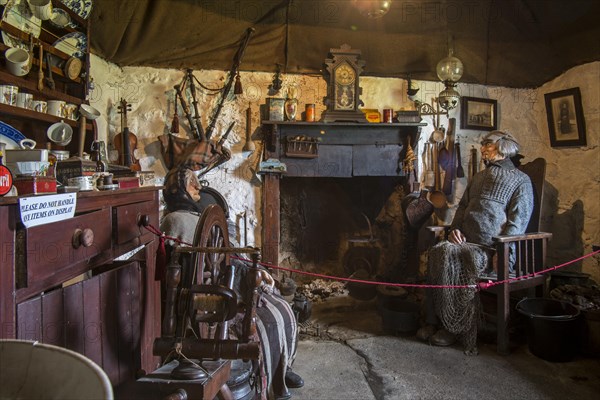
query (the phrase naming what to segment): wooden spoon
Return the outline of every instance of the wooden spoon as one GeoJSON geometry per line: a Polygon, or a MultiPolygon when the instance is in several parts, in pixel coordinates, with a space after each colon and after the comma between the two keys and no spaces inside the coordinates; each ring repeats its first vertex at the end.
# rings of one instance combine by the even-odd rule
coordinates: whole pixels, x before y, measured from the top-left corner
{"type": "Polygon", "coordinates": [[[41,41],[39,43],[39,64],[38,79],[38,83],[37,87],[40,92],[44,89],[44,81],[43,62],[44,58],[43,57],[43,45],[41,41]]]}
{"type": "Polygon", "coordinates": [[[456,177],[461,178],[465,177],[465,173],[462,164],[461,159],[460,146],[458,142],[456,142],[455,145],[455,150],[457,162],[456,177]]]}
{"type": "Polygon", "coordinates": [[[434,187],[435,184],[434,179],[433,162],[433,158],[432,143],[425,143],[425,150],[424,154],[425,158],[425,172],[424,183],[423,181],[425,187],[434,187]]]}
{"type": "Polygon", "coordinates": [[[434,208],[443,208],[447,205],[446,196],[440,189],[440,183],[441,179],[440,175],[437,151],[433,151],[433,157],[434,181],[435,181],[434,185],[434,189],[429,195],[429,201],[433,204],[434,208]]]}
{"type": "Polygon", "coordinates": [[[455,165],[453,155],[447,148],[453,149],[453,140],[456,121],[455,118],[449,118],[449,125],[447,135],[447,143],[442,143],[438,154],[440,166],[444,169],[445,173],[444,180],[442,187],[442,191],[447,195],[452,195],[453,182],[455,178],[455,165]]]}
{"type": "MultiPolygon", "coordinates": [[[[452,162],[452,157],[446,146],[446,143],[441,143],[438,155],[439,158],[438,161],[441,167],[447,172],[452,162]]],[[[449,125],[447,133],[447,138],[451,137],[454,133],[455,124],[456,122],[455,118],[449,118],[449,125]]]]}

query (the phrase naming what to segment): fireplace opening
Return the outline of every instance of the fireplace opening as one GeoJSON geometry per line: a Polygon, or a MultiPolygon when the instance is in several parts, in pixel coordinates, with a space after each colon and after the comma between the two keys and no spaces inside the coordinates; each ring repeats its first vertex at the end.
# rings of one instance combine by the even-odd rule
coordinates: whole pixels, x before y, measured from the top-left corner
{"type": "Polygon", "coordinates": [[[368,176],[347,178],[306,178],[286,177],[280,180],[280,235],[280,263],[283,267],[336,276],[347,277],[357,272],[364,276],[365,270],[370,277],[399,282],[405,280],[407,271],[406,246],[406,231],[401,206],[404,191],[405,177],[378,177],[368,176]]]}

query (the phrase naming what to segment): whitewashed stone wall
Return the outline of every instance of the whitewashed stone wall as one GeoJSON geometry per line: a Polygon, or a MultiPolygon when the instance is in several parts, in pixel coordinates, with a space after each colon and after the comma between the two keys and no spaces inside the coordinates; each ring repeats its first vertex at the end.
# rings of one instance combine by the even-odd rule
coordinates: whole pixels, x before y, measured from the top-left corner
{"type": "MultiPolygon", "coordinates": [[[[560,262],[591,251],[591,244],[600,244],[600,178],[599,123],[600,63],[596,62],[574,68],[537,89],[516,89],[459,84],[457,89],[464,96],[498,99],[498,127],[515,135],[523,146],[526,161],[543,156],[548,162],[547,178],[557,213],[544,216],[545,227],[555,233],[551,261],[560,262]],[[543,94],[580,86],[587,128],[587,146],[579,148],[550,148],[543,94]]],[[[283,88],[277,95],[268,92],[274,74],[241,72],[244,94],[225,104],[213,137],[219,138],[233,120],[236,124],[226,143],[232,152],[232,159],[206,176],[211,185],[222,193],[228,201],[232,218],[241,226],[244,212],[249,222],[248,245],[260,245],[261,203],[261,185],[252,172],[262,149],[257,133],[260,125],[259,106],[265,103],[265,97],[284,97],[291,84],[297,88],[300,110],[308,103],[317,103],[317,118],[325,108],[322,101],[326,93],[326,81],[318,76],[282,74],[283,88]],[[249,106],[252,111],[252,129],[257,150],[251,154],[241,151],[245,141],[246,111],[249,106]]],[[[116,107],[122,97],[133,105],[128,117],[129,127],[138,137],[137,155],[144,170],[155,170],[159,184],[166,173],[157,137],[168,132],[174,112],[174,85],[181,82],[184,71],[136,67],[120,68],[93,56],[91,71],[96,86],[89,101],[103,113],[98,121],[99,137],[110,145],[115,134],[121,130],[121,120],[116,107]]],[[[361,79],[364,108],[410,109],[414,105],[406,96],[406,81],[402,79],[365,77],[361,79]]],[[[462,148],[462,163],[465,170],[468,165],[469,148],[478,147],[484,131],[460,130],[460,111],[452,110],[449,116],[457,119],[457,136],[462,148]]],[[[199,112],[205,129],[218,98],[203,90],[199,90],[199,112]]],[[[418,99],[429,103],[442,89],[441,83],[413,81],[413,87],[419,87],[418,99]]],[[[195,76],[208,87],[222,87],[226,74],[221,71],[196,71],[195,76]]],[[[439,214],[448,223],[467,183],[464,178],[457,181],[454,200],[450,202],[448,212],[439,214]]],[[[596,256],[583,261],[583,270],[600,282],[600,257],[596,256]]],[[[425,118],[430,124],[423,129],[417,151],[421,152],[433,129],[430,118],[425,118]]],[[[189,135],[189,124],[179,108],[180,136],[189,135]]],[[[240,227],[236,234],[242,241],[244,237],[240,227]]]]}

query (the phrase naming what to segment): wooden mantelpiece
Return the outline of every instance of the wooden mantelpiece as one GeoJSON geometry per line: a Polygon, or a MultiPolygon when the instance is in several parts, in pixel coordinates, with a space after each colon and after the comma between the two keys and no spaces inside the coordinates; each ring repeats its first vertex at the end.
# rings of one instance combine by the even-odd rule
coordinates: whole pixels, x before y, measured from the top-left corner
{"type": "Polygon", "coordinates": [[[265,262],[278,264],[280,236],[280,188],[279,181],[282,177],[332,177],[349,178],[355,176],[404,176],[399,167],[404,158],[409,140],[412,145],[418,142],[421,129],[427,123],[337,123],[274,121],[262,121],[262,131],[265,143],[264,159],[278,159],[287,166],[287,172],[283,175],[277,173],[266,174],[263,180],[263,210],[262,255],[265,262]],[[311,138],[319,138],[318,158],[305,158],[287,157],[284,148],[287,137],[305,136],[311,138]]]}

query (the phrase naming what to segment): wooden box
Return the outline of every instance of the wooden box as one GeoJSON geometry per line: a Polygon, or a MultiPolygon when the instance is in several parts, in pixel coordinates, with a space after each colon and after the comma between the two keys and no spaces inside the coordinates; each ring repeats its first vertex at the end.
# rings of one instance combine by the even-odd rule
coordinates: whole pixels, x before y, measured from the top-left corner
{"type": "Polygon", "coordinates": [[[56,193],[57,191],[56,179],[54,177],[40,176],[17,176],[13,181],[13,185],[17,190],[19,195],[37,194],[48,193],[56,193]]]}
{"type": "Polygon", "coordinates": [[[61,183],[66,185],[69,178],[81,176],[92,176],[96,172],[97,164],[95,161],[85,160],[67,160],[65,161],[58,161],[56,164],[56,179],[61,183]]]}

